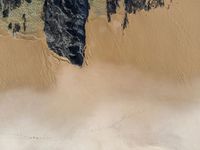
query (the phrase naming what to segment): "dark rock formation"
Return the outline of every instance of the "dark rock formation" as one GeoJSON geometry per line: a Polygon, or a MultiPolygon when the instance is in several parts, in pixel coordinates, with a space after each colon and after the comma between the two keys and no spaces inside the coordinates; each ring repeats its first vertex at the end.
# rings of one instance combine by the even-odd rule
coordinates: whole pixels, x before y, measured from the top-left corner
{"type": "MultiPolygon", "coordinates": [[[[87,20],[89,13],[90,6],[89,5],[88,0],[43,0],[44,2],[43,11],[41,17],[44,21],[44,29],[46,36],[48,47],[53,51],[59,55],[67,58],[74,64],[81,66],[84,60],[84,52],[86,43],[85,38],[86,40],[85,33],[85,24],[87,20]]],[[[122,28],[125,29],[128,25],[129,21],[128,20],[128,14],[134,14],[138,11],[143,10],[148,11],[154,8],[160,7],[164,6],[164,0],[123,0],[125,13],[122,23],[122,28]]],[[[9,13],[14,9],[20,7],[22,3],[32,3],[32,0],[0,0],[0,8],[1,16],[5,17],[9,17],[9,13]]],[[[106,0],[106,6],[108,22],[112,21],[111,20],[111,15],[116,13],[119,6],[119,0],[106,0]]],[[[21,27],[25,33],[27,27],[26,23],[27,21],[26,14],[22,14],[23,24],[15,23],[13,22],[8,25],[8,29],[13,31],[13,36],[17,32],[21,32],[21,27]]]]}
{"type": "Polygon", "coordinates": [[[145,10],[147,11],[151,9],[151,8],[155,8],[160,6],[164,6],[164,0],[124,0],[125,7],[125,11],[129,13],[135,13],[140,10],[145,10]]]}
{"type": "Polygon", "coordinates": [[[32,0],[24,0],[28,3],[32,3],[32,0]]]}
{"type": "Polygon", "coordinates": [[[127,27],[128,21],[127,13],[131,14],[131,13],[135,14],[138,11],[143,10],[148,11],[153,8],[162,7],[164,6],[164,0],[124,0],[125,9],[125,13],[124,20],[122,24],[123,29],[125,29],[127,27]]]}
{"type": "Polygon", "coordinates": [[[44,7],[43,6],[44,17],[44,21],[45,25],[44,30],[46,34],[46,37],[49,48],[59,55],[63,57],[67,57],[73,64],[82,65],[84,60],[85,38],[85,24],[87,20],[89,12],[89,5],[88,0],[45,0],[44,7]]]}
{"type": "Polygon", "coordinates": [[[15,23],[14,26],[13,32],[14,31],[15,32],[19,32],[21,29],[21,27],[19,23],[15,23]]]}
{"type": "MultiPolygon", "coordinates": [[[[122,24],[122,28],[125,29],[127,27],[128,21],[128,15],[126,14],[134,14],[138,11],[142,10],[149,11],[150,9],[164,6],[164,0],[124,0],[124,4],[125,14],[122,24]]],[[[116,11],[119,6],[118,1],[120,0],[107,0],[106,3],[107,14],[108,22],[112,21],[111,20],[111,15],[116,13],[116,11]]]]}
{"type": "Polygon", "coordinates": [[[4,17],[8,17],[9,15],[9,11],[11,11],[16,8],[21,6],[22,2],[22,0],[0,0],[0,9],[2,12],[2,16],[4,17]]]}
{"type": "Polygon", "coordinates": [[[126,12],[122,23],[122,27],[123,29],[127,28],[128,22],[129,24],[128,18],[128,14],[126,12]]]}
{"type": "Polygon", "coordinates": [[[12,25],[11,21],[8,26],[8,30],[11,30],[13,25],[12,25]]]}
{"type": "Polygon", "coordinates": [[[111,20],[111,15],[116,13],[116,11],[119,6],[119,0],[106,0],[106,6],[107,14],[108,22],[112,21],[111,20]]]}

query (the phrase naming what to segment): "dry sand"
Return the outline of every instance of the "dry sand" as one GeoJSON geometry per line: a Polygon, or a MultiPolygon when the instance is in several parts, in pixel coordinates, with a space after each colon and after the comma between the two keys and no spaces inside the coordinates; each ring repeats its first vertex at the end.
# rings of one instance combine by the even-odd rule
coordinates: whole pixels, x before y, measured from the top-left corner
{"type": "Polygon", "coordinates": [[[108,24],[105,16],[91,17],[87,25],[87,58],[85,66],[81,68],[71,65],[57,57],[47,50],[43,34],[39,37],[13,38],[1,29],[0,44],[0,145],[1,150],[61,150],[65,149],[84,150],[199,150],[200,120],[200,96],[199,92],[200,84],[199,80],[200,72],[200,50],[200,14],[199,10],[200,2],[196,0],[175,0],[170,9],[158,9],[149,13],[141,12],[134,16],[129,16],[130,22],[129,26],[123,33],[121,29],[122,14],[114,15],[112,22],[108,24]]]}

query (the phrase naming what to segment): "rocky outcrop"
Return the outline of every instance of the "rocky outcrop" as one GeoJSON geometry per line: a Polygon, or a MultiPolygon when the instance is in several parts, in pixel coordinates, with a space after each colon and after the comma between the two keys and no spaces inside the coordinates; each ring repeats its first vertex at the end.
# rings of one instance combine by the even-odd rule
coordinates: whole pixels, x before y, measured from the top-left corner
{"type": "Polygon", "coordinates": [[[151,9],[152,8],[156,8],[160,6],[164,6],[164,0],[124,0],[125,10],[126,12],[131,13],[136,13],[138,11],[143,9],[143,10],[147,11],[151,9]]]}
{"type": "Polygon", "coordinates": [[[2,17],[4,17],[4,18],[9,16],[10,11],[11,11],[16,8],[20,7],[21,5],[24,1],[25,0],[0,0],[0,8],[2,17]]]}
{"type": "Polygon", "coordinates": [[[116,11],[119,6],[119,0],[106,0],[106,6],[107,14],[108,22],[112,21],[111,20],[111,15],[116,13],[118,11],[116,11]]]}
{"type": "MultiPolygon", "coordinates": [[[[138,11],[143,10],[148,11],[154,8],[161,7],[165,6],[164,5],[164,0],[124,0],[124,7],[125,13],[124,18],[122,23],[122,27],[124,30],[127,26],[128,22],[128,18],[127,14],[134,14],[138,11]]],[[[107,14],[108,22],[112,21],[111,20],[111,15],[116,13],[118,11],[116,11],[119,6],[118,1],[120,0],[107,0],[106,2],[107,14]]]]}
{"type": "Polygon", "coordinates": [[[85,24],[87,20],[89,12],[89,5],[88,0],[45,0],[44,7],[43,6],[44,18],[44,25],[45,23],[44,30],[46,35],[47,43],[50,49],[59,55],[63,57],[67,57],[71,62],[71,63],[76,64],[80,66],[82,65],[84,60],[85,38],[85,24]]]}
{"type": "MultiPolygon", "coordinates": [[[[89,8],[90,8],[88,0],[40,0],[45,2],[44,3],[42,17],[44,21],[44,31],[46,35],[47,42],[49,49],[53,51],[60,56],[68,58],[72,63],[81,66],[84,60],[84,54],[86,42],[85,27],[89,12],[89,8]]],[[[143,10],[148,11],[154,8],[160,7],[164,6],[164,0],[123,0],[123,4],[125,12],[124,17],[122,21],[122,28],[125,29],[129,23],[128,18],[128,14],[134,14],[138,11],[143,10]]],[[[20,7],[24,3],[31,3],[33,0],[0,0],[0,7],[1,13],[3,17],[8,17],[11,11],[16,8],[20,7]]],[[[119,2],[121,0],[106,0],[106,6],[108,21],[109,23],[111,20],[111,15],[117,13],[117,8],[120,7],[119,2]]],[[[10,22],[8,25],[8,29],[13,31],[13,34],[20,31],[22,25],[15,22],[10,22]]],[[[23,25],[23,31],[26,32],[26,19],[25,14],[21,14],[23,18],[19,18],[24,20],[23,25]]]]}

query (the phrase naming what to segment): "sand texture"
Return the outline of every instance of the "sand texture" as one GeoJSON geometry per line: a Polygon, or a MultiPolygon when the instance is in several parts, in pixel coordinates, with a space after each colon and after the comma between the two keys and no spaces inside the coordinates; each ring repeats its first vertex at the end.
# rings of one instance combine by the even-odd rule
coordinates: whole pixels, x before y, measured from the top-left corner
{"type": "Polygon", "coordinates": [[[200,74],[200,0],[174,0],[170,6],[166,5],[164,9],[160,8],[147,12],[140,11],[135,15],[129,15],[129,27],[123,31],[121,25],[123,17],[123,11],[119,10],[117,14],[112,16],[112,22],[108,23],[105,14],[91,12],[86,27],[86,60],[83,67],[77,67],[48,50],[44,34],[39,26],[36,36],[30,34],[26,35],[22,33],[18,34],[14,37],[3,28],[0,31],[0,149],[5,150],[127,150],[200,150],[200,96],[199,92],[200,86],[199,78],[200,74]]]}

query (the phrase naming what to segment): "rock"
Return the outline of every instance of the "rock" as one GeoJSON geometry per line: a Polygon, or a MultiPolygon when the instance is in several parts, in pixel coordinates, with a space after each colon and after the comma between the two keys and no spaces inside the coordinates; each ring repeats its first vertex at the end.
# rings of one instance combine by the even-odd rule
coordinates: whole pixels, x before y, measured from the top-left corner
{"type": "Polygon", "coordinates": [[[14,26],[14,30],[15,32],[19,32],[21,29],[21,27],[19,23],[15,23],[14,26]]]}
{"type": "MultiPolygon", "coordinates": [[[[122,27],[124,30],[127,26],[128,22],[128,18],[127,14],[134,14],[138,11],[143,10],[148,11],[153,8],[162,7],[164,6],[164,0],[124,0],[124,5],[125,15],[122,23],[122,27]]],[[[106,0],[106,4],[107,14],[108,22],[112,21],[111,20],[111,15],[116,13],[118,11],[116,11],[119,6],[118,1],[120,0],[106,0]]]]}
{"type": "Polygon", "coordinates": [[[145,10],[147,11],[151,9],[151,8],[155,8],[160,6],[164,6],[164,0],[124,0],[125,10],[128,13],[135,13],[140,10],[145,10]]]}
{"type": "Polygon", "coordinates": [[[32,3],[32,0],[24,0],[28,3],[32,3]]]}
{"type": "Polygon", "coordinates": [[[6,10],[3,10],[2,14],[4,18],[8,17],[9,15],[9,9],[4,9],[6,10]]]}
{"type": "Polygon", "coordinates": [[[4,17],[8,17],[10,12],[10,10],[12,10],[16,8],[21,6],[22,3],[21,0],[0,0],[0,9],[2,12],[2,16],[4,17]]]}
{"type": "Polygon", "coordinates": [[[45,0],[44,7],[43,6],[44,18],[44,24],[45,22],[44,30],[46,35],[47,43],[50,49],[59,55],[68,58],[71,62],[72,63],[80,66],[82,65],[84,60],[85,38],[85,24],[87,20],[89,12],[89,5],[88,0],[45,0]]]}
{"type": "Polygon", "coordinates": [[[12,28],[12,23],[10,22],[8,26],[8,29],[11,30],[12,28]]]}
{"type": "Polygon", "coordinates": [[[106,4],[107,14],[108,22],[112,21],[111,20],[111,15],[116,13],[116,11],[119,6],[119,0],[106,0],[106,4]]]}

